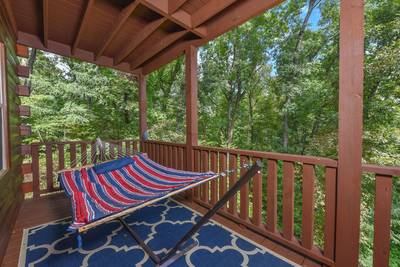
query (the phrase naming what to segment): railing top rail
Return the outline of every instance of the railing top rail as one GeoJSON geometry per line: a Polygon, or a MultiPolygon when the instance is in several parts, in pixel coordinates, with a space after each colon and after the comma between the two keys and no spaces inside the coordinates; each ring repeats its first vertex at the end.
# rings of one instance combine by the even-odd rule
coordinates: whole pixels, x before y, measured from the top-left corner
{"type": "Polygon", "coordinates": [[[270,159],[287,161],[294,162],[300,162],[306,164],[322,165],[328,167],[337,167],[337,161],[332,159],[321,157],[309,156],[301,155],[287,154],[283,153],[271,152],[256,151],[239,149],[224,148],[220,148],[204,146],[194,146],[194,149],[211,151],[236,154],[245,155],[261,158],[265,158],[270,159]]]}
{"type": "MultiPolygon", "coordinates": [[[[33,142],[29,144],[32,145],[43,145],[50,144],[54,145],[61,144],[91,144],[95,143],[95,140],[74,140],[72,141],[53,141],[37,142],[33,142]]],[[[136,139],[122,139],[120,140],[104,140],[107,142],[115,143],[120,142],[124,142],[128,141],[133,142],[131,141],[138,142],[140,141],[136,139]]]]}
{"type": "Polygon", "coordinates": [[[182,143],[177,143],[165,141],[153,140],[146,140],[145,143],[150,143],[163,145],[172,146],[182,147],[186,147],[186,144],[182,143]]]}
{"type": "Polygon", "coordinates": [[[363,172],[373,173],[386,176],[400,176],[400,167],[398,166],[387,166],[368,164],[363,164],[362,167],[363,172]]]}

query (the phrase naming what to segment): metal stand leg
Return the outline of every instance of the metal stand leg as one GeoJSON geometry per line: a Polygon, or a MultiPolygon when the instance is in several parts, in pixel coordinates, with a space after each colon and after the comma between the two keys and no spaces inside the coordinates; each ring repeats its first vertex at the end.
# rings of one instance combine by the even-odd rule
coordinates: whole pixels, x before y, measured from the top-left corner
{"type": "Polygon", "coordinates": [[[160,259],[144,242],[137,233],[132,230],[129,226],[123,219],[119,218],[120,221],[142,248],[148,253],[150,257],[157,265],[161,267],[165,267],[171,264],[176,261],[179,257],[183,256],[188,251],[197,245],[196,243],[186,246],[185,245],[192,236],[199,231],[202,226],[208,222],[210,218],[216,214],[220,208],[226,204],[229,200],[232,197],[246,184],[250,181],[250,180],[257,172],[261,170],[262,166],[261,161],[257,160],[257,162],[243,175],[213,207],[190,229],[164,257],[160,259]]]}
{"type": "Polygon", "coordinates": [[[151,249],[129,225],[121,218],[118,218],[118,219],[125,228],[126,229],[127,229],[130,234],[136,241],[145,251],[156,264],[160,263],[160,259],[151,249]]]}

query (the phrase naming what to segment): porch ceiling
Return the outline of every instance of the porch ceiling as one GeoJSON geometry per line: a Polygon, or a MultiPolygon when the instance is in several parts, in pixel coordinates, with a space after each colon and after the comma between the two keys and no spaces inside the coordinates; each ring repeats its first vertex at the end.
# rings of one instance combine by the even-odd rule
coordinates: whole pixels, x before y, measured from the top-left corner
{"type": "Polygon", "coordinates": [[[199,46],[256,16],[278,4],[284,0],[112,0],[0,0],[4,4],[18,43],[31,47],[105,66],[136,74],[140,72],[146,74],[156,69],[178,57],[182,54],[186,46],[191,45],[199,46]]]}

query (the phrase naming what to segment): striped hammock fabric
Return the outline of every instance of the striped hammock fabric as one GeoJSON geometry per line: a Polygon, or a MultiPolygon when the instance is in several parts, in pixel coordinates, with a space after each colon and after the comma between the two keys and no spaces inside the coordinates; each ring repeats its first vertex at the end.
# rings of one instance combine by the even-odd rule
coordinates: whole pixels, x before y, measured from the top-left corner
{"type": "Polygon", "coordinates": [[[182,171],[165,167],[156,163],[143,154],[139,154],[132,157],[126,157],[89,167],[84,167],[77,170],[67,170],[59,173],[58,177],[61,185],[70,200],[72,205],[73,219],[70,229],[75,230],[85,225],[105,217],[139,205],[145,202],[159,198],[167,194],[201,180],[215,176],[212,172],[201,173],[182,171]]]}

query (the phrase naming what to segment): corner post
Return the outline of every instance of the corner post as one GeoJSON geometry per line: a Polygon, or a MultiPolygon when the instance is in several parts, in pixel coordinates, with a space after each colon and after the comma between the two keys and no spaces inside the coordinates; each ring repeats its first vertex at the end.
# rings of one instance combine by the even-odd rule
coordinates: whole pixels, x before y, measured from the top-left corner
{"type": "Polygon", "coordinates": [[[335,250],[335,256],[336,266],[358,266],[359,250],[360,223],[361,182],[362,168],[362,145],[363,111],[363,77],[364,43],[364,0],[342,0],[340,4],[340,47],[339,70],[339,134],[337,192],[336,239],[335,250]]]}
{"type": "Polygon", "coordinates": [[[188,46],[185,50],[185,66],[186,88],[186,142],[187,170],[194,170],[193,153],[193,146],[198,145],[198,118],[197,95],[197,48],[193,46],[188,46]]]}
{"type": "Polygon", "coordinates": [[[147,138],[147,106],[146,85],[146,76],[142,74],[138,74],[139,94],[139,129],[140,151],[145,153],[144,148],[144,142],[147,138]]]}

